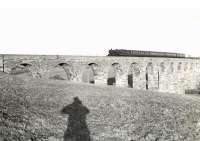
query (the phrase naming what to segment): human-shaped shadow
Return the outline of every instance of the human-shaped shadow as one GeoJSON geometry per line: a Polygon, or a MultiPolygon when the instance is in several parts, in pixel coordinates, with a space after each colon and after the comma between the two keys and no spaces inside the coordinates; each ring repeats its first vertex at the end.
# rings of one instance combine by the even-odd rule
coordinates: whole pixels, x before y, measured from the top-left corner
{"type": "Polygon", "coordinates": [[[67,114],[69,115],[68,119],[67,130],[65,132],[64,137],[64,141],[91,141],[90,134],[90,132],[87,125],[86,120],[86,116],[89,112],[89,109],[83,105],[81,100],[77,97],[74,97],[74,99],[73,103],[68,105],[64,107],[61,111],[62,114],[67,114]]]}

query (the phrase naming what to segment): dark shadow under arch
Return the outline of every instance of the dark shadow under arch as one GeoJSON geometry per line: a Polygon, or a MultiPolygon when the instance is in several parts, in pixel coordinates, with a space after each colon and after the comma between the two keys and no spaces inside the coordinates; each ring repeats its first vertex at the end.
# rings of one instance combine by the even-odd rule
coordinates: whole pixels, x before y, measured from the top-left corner
{"type": "Polygon", "coordinates": [[[115,63],[117,62],[113,63],[112,62],[112,66],[119,65],[119,63],[115,63]]]}
{"type": "Polygon", "coordinates": [[[93,66],[98,66],[98,64],[96,63],[90,63],[88,65],[90,66],[95,65],[93,66]]]}
{"type": "Polygon", "coordinates": [[[61,67],[66,66],[71,66],[67,63],[62,62],[62,63],[57,64],[56,67],[59,66],[63,66],[61,67]]]}
{"type": "Polygon", "coordinates": [[[28,63],[21,63],[20,66],[27,67],[31,67],[32,65],[28,63]]]}

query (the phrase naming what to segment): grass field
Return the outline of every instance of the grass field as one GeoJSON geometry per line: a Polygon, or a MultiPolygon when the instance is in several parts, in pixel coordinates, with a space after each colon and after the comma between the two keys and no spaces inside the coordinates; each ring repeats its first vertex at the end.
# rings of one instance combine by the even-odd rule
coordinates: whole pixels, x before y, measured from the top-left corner
{"type": "Polygon", "coordinates": [[[133,90],[133,89],[108,86],[105,87],[86,84],[70,83],[63,80],[28,79],[22,79],[22,77],[8,76],[0,80],[0,141],[62,141],[64,133],[67,128],[68,116],[60,113],[61,109],[65,106],[73,102],[73,98],[77,95],[84,105],[88,108],[90,112],[87,116],[87,123],[92,141],[131,141],[129,140],[141,141],[200,141],[200,98],[195,96],[180,95],[176,94],[159,93],[148,91],[133,90]]]}

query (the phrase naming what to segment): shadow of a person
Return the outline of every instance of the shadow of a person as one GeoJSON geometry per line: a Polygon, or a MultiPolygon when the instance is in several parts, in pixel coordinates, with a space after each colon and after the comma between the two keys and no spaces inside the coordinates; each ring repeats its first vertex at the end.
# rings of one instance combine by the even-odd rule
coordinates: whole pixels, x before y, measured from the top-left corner
{"type": "Polygon", "coordinates": [[[65,132],[64,137],[64,141],[91,141],[90,134],[90,132],[87,125],[86,120],[86,116],[89,112],[89,109],[83,105],[81,100],[77,97],[74,97],[74,99],[73,103],[68,105],[64,107],[61,111],[62,114],[67,114],[69,115],[68,120],[67,130],[65,132]]]}

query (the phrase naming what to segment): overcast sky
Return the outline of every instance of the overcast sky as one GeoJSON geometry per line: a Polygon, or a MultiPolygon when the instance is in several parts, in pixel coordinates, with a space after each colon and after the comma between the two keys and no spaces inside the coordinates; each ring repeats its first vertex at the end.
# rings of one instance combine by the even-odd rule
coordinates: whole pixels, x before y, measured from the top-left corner
{"type": "Polygon", "coordinates": [[[200,9],[174,8],[173,9],[167,8],[107,8],[73,8],[46,8],[40,9],[32,8],[22,9],[16,8],[18,9],[0,9],[0,53],[41,54],[55,54],[78,55],[107,55],[109,49],[122,49],[145,50],[175,52],[179,52],[192,55],[193,56],[200,56],[199,47],[200,49],[200,9]]]}

